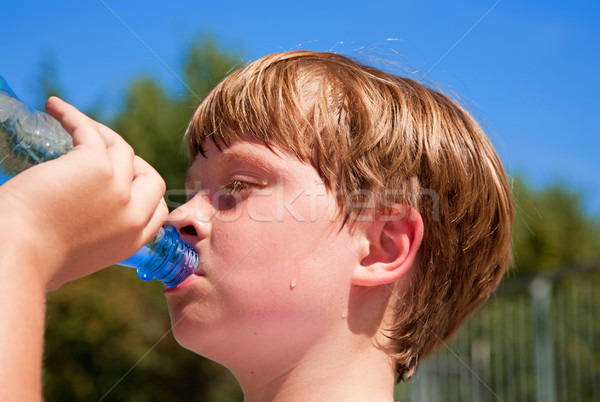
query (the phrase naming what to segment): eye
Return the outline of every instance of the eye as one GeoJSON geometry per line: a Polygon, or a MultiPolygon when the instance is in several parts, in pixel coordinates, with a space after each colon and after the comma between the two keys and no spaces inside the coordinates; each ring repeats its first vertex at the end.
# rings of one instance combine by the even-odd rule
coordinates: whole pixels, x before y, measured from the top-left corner
{"type": "Polygon", "coordinates": [[[213,198],[213,202],[219,211],[226,211],[236,209],[240,202],[241,202],[250,195],[249,192],[254,185],[254,184],[238,180],[231,180],[227,185],[223,186],[222,190],[217,193],[213,198]]]}
{"type": "Polygon", "coordinates": [[[232,180],[223,188],[227,189],[230,194],[233,194],[242,192],[250,189],[253,185],[249,183],[238,180],[232,180]]]}

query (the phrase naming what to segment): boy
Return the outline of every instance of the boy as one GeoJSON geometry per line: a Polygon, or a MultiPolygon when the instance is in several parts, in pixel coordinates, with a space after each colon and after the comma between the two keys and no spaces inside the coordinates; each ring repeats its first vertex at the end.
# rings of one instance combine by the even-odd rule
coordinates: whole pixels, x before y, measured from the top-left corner
{"type": "MultiPolygon", "coordinates": [[[[237,378],[248,401],[392,400],[394,381],[412,376],[420,360],[440,347],[493,291],[509,262],[513,209],[507,178],[498,158],[483,132],[470,116],[450,99],[411,80],[396,77],[335,54],[300,51],[269,55],[230,75],[210,92],[195,112],[185,137],[193,161],[186,177],[188,201],[172,213],[167,222],[177,227],[183,239],[198,250],[201,262],[197,273],[175,288],[165,289],[175,337],[182,346],[227,366],[237,378]]],[[[146,216],[162,215],[147,207],[146,216]]]]}

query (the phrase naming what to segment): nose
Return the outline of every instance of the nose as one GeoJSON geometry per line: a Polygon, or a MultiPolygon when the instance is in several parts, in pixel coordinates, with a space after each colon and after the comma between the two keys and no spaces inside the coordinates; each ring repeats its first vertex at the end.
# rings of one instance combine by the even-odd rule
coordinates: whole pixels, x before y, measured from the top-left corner
{"type": "Polygon", "coordinates": [[[197,195],[170,213],[165,224],[173,225],[178,231],[183,240],[192,244],[205,238],[209,235],[211,227],[211,219],[213,214],[211,205],[201,195],[197,195]]]}

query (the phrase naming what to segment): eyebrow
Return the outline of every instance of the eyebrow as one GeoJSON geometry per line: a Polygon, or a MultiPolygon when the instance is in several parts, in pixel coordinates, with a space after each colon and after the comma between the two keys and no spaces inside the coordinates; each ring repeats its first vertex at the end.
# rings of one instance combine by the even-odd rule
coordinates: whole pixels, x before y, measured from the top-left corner
{"type": "MultiPolygon", "coordinates": [[[[279,170],[283,167],[279,164],[274,164],[262,158],[255,153],[252,153],[248,151],[242,151],[230,148],[223,151],[222,156],[222,162],[227,163],[239,162],[244,163],[249,163],[253,164],[266,171],[275,171],[279,170]]],[[[270,151],[267,151],[271,154],[281,158],[280,155],[270,151]]]]}

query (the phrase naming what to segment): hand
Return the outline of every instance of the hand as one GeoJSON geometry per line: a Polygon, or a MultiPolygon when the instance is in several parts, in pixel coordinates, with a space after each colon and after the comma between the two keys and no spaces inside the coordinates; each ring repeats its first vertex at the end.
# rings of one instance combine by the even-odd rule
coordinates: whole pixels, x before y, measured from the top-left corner
{"type": "Polygon", "coordinates": [[[46,289],[54,289],[71,280],[81,277],[128,258],[149,241],[167,218],[168,210],[163,199],[165,188],[164,181],[152,167],[135,155],[132,148],[117,134],[105,126],[89,118],[70,105],[57,98],[50,98],[47,103],[47,112],[58,120],[73,137],[74,150],[58,159],[35,166],[21,173],[0,187],[0,209],[11,212],[2,217],[2,231],[9,234],[13,246],[22,248],[23,258],[29,258],[27,266],[33,266],[46,289]]]}

